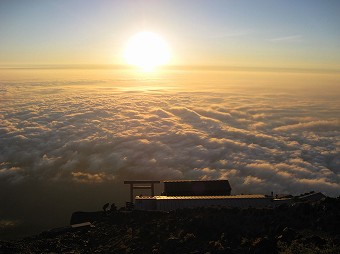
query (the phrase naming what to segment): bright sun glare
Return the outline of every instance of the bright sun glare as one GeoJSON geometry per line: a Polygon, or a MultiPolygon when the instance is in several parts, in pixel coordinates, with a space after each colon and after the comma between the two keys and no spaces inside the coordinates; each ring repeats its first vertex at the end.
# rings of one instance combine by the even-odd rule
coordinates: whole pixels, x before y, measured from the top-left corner
{"type": "Polygon", "coordinates": [[[155,67],[169,63],[170,56],[170,52],[168,47],[164,40],[158,35],[152,32],[140,32],[133,36],[129,41],[125,50],[124,55],[125,59],[127,63],[139,67],[145,71],[152,71],[155,67]]]}

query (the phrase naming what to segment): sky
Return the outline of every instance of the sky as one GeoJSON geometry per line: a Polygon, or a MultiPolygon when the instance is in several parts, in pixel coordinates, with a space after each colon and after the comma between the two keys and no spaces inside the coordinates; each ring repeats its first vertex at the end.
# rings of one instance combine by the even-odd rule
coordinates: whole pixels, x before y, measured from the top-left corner
{"type": "Polygon", "coordinates": [[[197,65],[206,66],[227,66],[324,69],[335,70],[340,68],[340,32],[338,28],[340,21],[340,2],[335,0],[268,1],[270,0],[242,1],[225,0],[221,1],[116,1],[62,0],[58,1],[44,0],[1,0],[0,5],[0,66],[19,65],[89,64],[112,65],[120,65],[125,64],[122,54],[129,38],[138,32],[146,30],[158,33],[171,46],[172,58],[170,64],[185,66],[197,65]]]}

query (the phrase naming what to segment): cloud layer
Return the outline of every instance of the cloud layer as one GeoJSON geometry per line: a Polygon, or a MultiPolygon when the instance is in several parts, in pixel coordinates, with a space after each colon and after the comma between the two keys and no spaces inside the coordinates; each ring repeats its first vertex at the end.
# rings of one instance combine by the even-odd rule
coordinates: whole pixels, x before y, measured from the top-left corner
{"type": "Polygon", "coordinates": [[[297,192],[312,188],[334,195],[338,194],[340,189],[339,134],[340,130],[339,109],[336,101],[295,96],[286,94],[234,92],[230,91],[219,92],[155,91],[121,91],[114,89],[96,89],[92,86],[70,87],[60,84],[25,84],[3,84],[1,96],[2,100],[0,128],[1,149],[0,154],[0,177],[2,181],[14,184],[33,179],[52,181],[98,182],[140,178],[167,179],[203,179],[228,178],[233,183],[234,190],[267,192],[274,189],[279,192],[297,192]]]}
{"type": "Polygon", "coordinates": [[[234,193],[299,193],[312,190],[321,191],[328,195],[337,196],[340,192],[340,158],[339,154],[340,120],[340,107],[336,96],[311,96],[279,92],[274,89],[232,89],[193,91],[186,89],[169,90],[118,89],[107,85],[93,86],[87,83],[68,83],[44,82],[40,83],[2,83],[0,91],[0,183],[13,191],[30,182],[86,186],[111,183],[113,187],[127,179],[229,179],[234,193]]]}

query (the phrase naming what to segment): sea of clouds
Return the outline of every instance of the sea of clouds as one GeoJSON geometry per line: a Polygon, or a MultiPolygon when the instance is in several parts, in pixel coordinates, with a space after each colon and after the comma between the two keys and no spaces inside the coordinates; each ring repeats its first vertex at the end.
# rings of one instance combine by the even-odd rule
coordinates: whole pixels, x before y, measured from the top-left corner
{"type": "Polygon", "coordinates": [[[100,85],[89,82],[51,82],[0,83],[0,184],[2,188],[1,201],[8,205],[0,210],[4,218],[10,214],[20,215],[26,207],[34,215],[35,209],[58,210],[70,203],[78,205],[92,199],[102,203],[106,198],[128,200],[127,188],[122,187],[123,180],[132,179],[229,179],[233,193],[286,193],[297,194],[313,190],[332,196],[340,195],[340,119],[339,94],[302,91],[244,87],[219,89],[152,89],[118,88],[111,84],[100,85]]]}

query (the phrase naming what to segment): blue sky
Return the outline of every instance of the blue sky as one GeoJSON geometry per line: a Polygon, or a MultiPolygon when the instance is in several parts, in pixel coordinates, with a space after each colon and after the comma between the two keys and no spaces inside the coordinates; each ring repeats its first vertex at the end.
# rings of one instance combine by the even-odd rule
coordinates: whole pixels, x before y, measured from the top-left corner
{"type": "Polygon", "coordinates": [[[0,64],[122,64],[121,53],[129,37],[142,30],[150,30],[161,34],[173,49],[173,64],[186,65],[224,65],[298,67],[326,68],[335,69],[340,66],[340,33],[338,27],[340,23],[340,1],[293,0],[283,1],[256,0],[250,1],[107,1],[98,1],[62,0],[58,1],[26,0],[1,0],[0,8],[0,64]]]}

